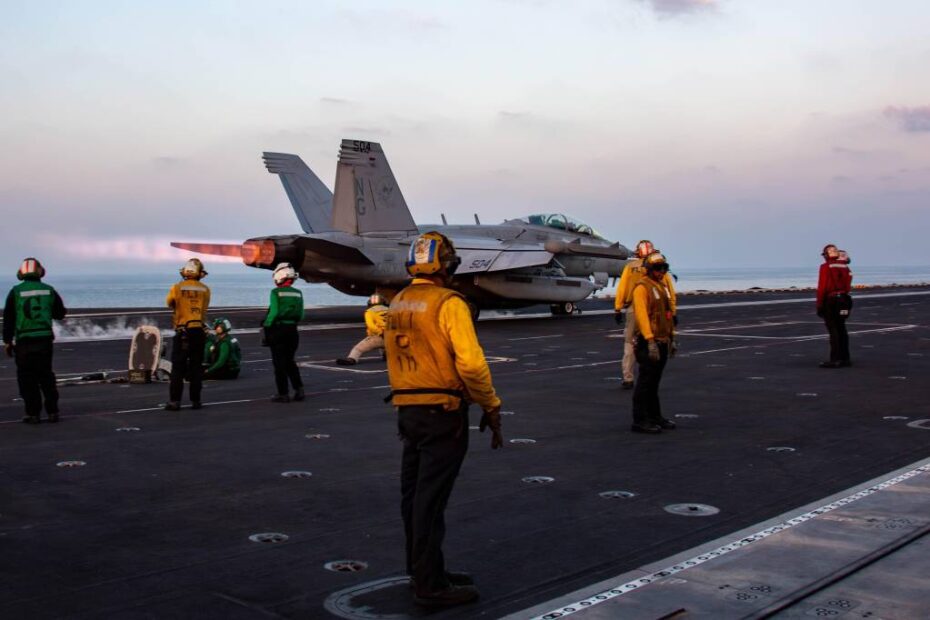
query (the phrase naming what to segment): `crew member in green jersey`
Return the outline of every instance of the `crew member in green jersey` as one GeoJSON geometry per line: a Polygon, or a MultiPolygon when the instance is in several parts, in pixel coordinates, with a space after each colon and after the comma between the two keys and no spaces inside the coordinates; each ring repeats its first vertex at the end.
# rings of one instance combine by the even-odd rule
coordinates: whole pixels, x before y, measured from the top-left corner
{"type": "Polygon", "coordinates": [[[238,340],[230,334],[232,327],[230,321],[224,318],[218,318],[213,322],[214,338],[208,342],[204,355],[205,364],[204,379],[209,380],[225,380],[238,378],[241,364],[241,351],[238,340]]]}
{"type": "Polygon", "coordinates": [[[304,397],[303,385],[295,359],[299,341],[297,325],[304,317],[304,307],[302,293],[292,285],[299,275],[290,263],[280,263],[274,270],[273,277],[276,287],[271,291],[269,309],[263,323],[267,343],[271,350],[277,393],[271,400],[277,402],[302,401],[304,397]],[[293,397],[288,396],[288,381],[294,389],[293,397]]]}
{"type": "Polygon", "coordinates": [[[46,270],[36,258],[25,258],[16,274],[21,283],[12,288],[6,300],[3,317],[3,334],[4,348],[7,355],[15,358],[19,390],[25,404],[26,414],[22,422],[33,424],[39,424],[43,400],[49,423],[59,421],[59,396],[56,385],[56,378],[52,369],[53,341],[52,320],[62,320],[67,312],[61,298],[52,286],[41,282],[46,270]]]}

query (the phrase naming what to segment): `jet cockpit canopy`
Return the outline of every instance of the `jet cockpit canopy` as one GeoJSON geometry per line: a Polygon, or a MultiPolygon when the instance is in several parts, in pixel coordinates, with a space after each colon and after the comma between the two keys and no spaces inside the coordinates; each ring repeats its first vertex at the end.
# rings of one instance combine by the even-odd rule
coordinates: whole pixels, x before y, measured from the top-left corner
{"type": "Polygon", "coordinates": [[[580,221],[565,215],[556,213],[552,214],[542,214],[535,214],[519,218],[519,221],[527,224],[548,227],[589,236],[599,239],[606,239],[590,226],[580,221]]]}

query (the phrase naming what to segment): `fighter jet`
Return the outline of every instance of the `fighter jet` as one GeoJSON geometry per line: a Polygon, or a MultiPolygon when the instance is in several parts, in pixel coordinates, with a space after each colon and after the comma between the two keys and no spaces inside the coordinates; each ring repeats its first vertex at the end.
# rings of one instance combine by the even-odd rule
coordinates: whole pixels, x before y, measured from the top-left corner
{"type": "Polygon", "coordinates": [[[445,225],[423,225],[416,225],[379,143],[346,139],[341,144],[333,194],[300,158],[292,154],[265,152],[262,157],[268,171],[279,176],[304,233],[251,238],[240,244],[172,242],[173,247],[200,253],[239,257],[250,267],[273,269],[279,262],[290,262],[307,282],[325,283],[349,295],[369,295],[377,290],[397,290],[410,281],[404,264],[411,241],[419,234],[434,229],[451,238],[462,261],[453,278],[453,286],[466,296],[475,314],[483,308],[502,309],[549,303],[552,314],[572,314],[578,302],[608,284],[608,278],[619,274],[630,251],[617,242],[608,241],[589,226],[561,214],[535,214],[494,225],[469,225],[445,225]]]}

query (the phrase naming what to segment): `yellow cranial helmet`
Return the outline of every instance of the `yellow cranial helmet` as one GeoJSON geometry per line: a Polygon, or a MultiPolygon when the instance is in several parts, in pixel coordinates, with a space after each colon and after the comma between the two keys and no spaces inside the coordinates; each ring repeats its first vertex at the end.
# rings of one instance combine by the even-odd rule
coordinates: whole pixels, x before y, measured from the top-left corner
{"type": "Polygon", "coordinates": [[[663,270],[667,271],[669,267],[668,262],[665,256],[659,252],[656,251],[648,255],[644,260],[644,265],[647,270],[663,270]]]}
{"type": "Polygon", "coordinates": [[[203,263],[197,258],[191,258],[185,263],[179,271],[180,275],[185,278],[196,279],[200,279],[208,275],[204,268],[203,263]]]}
{"type": "Polygon", "coordinates": [[[419,236],[412,242],[405,265],[408,272],[411,276],[436,274],[444,269],[448,275],[452,275],[460,263],[460,258],[456,255],[454,246],[450,240],[439,232],[431,231],[419,236]]]}

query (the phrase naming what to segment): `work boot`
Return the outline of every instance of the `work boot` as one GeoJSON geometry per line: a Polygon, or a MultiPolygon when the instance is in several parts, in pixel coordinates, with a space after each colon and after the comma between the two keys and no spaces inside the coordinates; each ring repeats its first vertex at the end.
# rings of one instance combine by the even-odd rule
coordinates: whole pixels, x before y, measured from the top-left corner
{"type": "Polygon", "coordinates": [[[201,401],[192,401],[191,405],[191,409],[196,410],[202,409],[203,405],[201,401]]]}
{"type": "Polygon", "coordinates": [[[336,361],[337,364],[341,366],[352,366],[357,364],[359,362],[355,359],[351,358],[338,358],[336,361]]]}
{"type": "Polygon", "coordinates": [[[41,421],[38,415],[27,415],[22,418],[22,422],[28,424],[40,424],[41,421]]]}
{"type": "Polygon", "coordinates": [[[837,368],[841,367],[841,362],[833,361],[824,361],[819,364],[819,368],[837,368]]]}
{"type": "Polygon", "coordinates": [[[668,419],[663,418],[658,422],[658,426],[663,430],[673,430],[677,427],[676,423],[668,419]]]}
{"type": "Polygon", "coordinates": [[[416,591],[414,595],[414,601],[420,605],[430,607],[449,607],[469,603],[478,599],[479,593],[477,589],[472,585],[459,586],[451,585],[448,588],[434,592],[416,591]]]}
{"type": "Polygon", "coordinates": [[[170,411],[180,411],[180,403],[176,401],[171,401],[166,403],[163,410],[170,411]]]}
{"type": "Polygon", "coordinates": [[[271,402],[282,403],[286,403],[290,402],[290,397],[286,394],[278,394],[270,398],[271,402]]]}
{"type": "Polygon", "coordinates": [[[649,423],[633,423],[631,426],[631,431],[633,432],[649,434],[657,434],[661,433],[661,427],[657,425],[649,423]]]}
{"type": "Polygon", "coordinates": [[[851,367],[852,365],[851,360],[843,360],[839,362],[839,367],[851,367]]]}
{"type": "Polygon", "coordinates": [[[292,400],[296,402],[304,401],[305,397],[305,393],[303,387],[299,388],[296,388],[293,395],[292,400]]]}
{"type": "Polygon", "coordinates": [[[634,382],[632,381],[623,381],[622,384],[622,389],[627,390],[629,390],[634,388],[634,382]]]}
{"type": "Polygon", "coordinates": [[[58,423],[59,421],[59,416],[58,412],[53,412],[55,413],[48,413],[48,422],[51,423],[58,423]]]}

